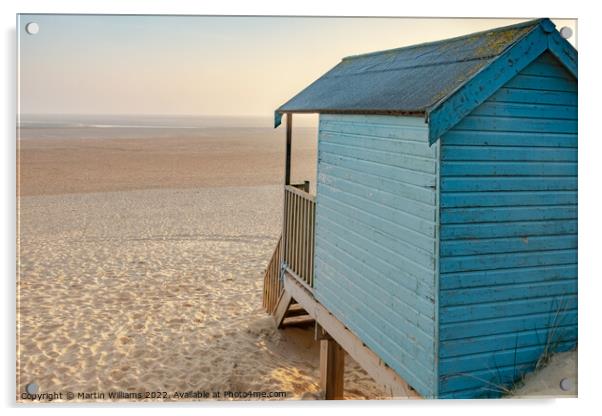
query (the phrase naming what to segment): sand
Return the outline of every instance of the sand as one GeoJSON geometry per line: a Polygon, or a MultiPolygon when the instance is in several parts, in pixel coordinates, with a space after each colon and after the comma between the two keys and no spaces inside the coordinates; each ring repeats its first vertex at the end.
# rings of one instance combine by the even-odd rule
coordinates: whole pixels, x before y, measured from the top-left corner
{"type": "MultiPolygon", "coordinates": [[[[111,138],[86,137],[87,129],[56,129],[51,139],[24,139],[20,141],[19,151],[20,173],[18,177],[20,195],[42,195],[148,189],[177,189],[207,187],[276,185],[282,183],[284,168],[284,130],[265,128],[224,128],[187,131],[182,129],[181,136],[132,138],[129,130],[127,138],[120,138],[119,133],[111,132],[111,138]]],[[[315,185],[316,169],[316,129],[299,127],[294,130],[292,174],[293,182],[307,180],[315,185]]],[[[43,135],[47,130],[38,129],[23,129],[23,137],[43,135]]]]}
{"type": "Polygon", "coordinates": [[[577,397],[578,393],[578,368],[577,363],[578,351],[572,351],[559,353],[552,355],[548,363],[544,366],[536,371],[525,375],[523,381],[512,393],[508,398],[528,398],[526,399],[541,398],[577,397]]]}
{"type": "MultiPolygon", "coordinates": [[[[253,152],[231,146],[231,155],[223,160],[215,160],[223,149],[213,151],[201,143],[188,144],[171,140],[136,140],[21,142],[20,255],[19,259],[17,401],[29,382],[39,385],[38,393],[67,392],[92,394],[79,401],[111,401],[108,391],[141,392],[233,391],[286,392],[286,399],[313,399],[318,397],[319,351],[311,329],[275,330],[271,319],[261,308],[263,271],[271,255],[281,228],[281,188],[278,184],[283,155],[275,152],[273,166],[268,145],[253,152]],[[247,176],[255,163],[254,175],[247,176]]],[[[345,375],[346,399],[386,398],[363,370],[348,357],[345,375]]]]}

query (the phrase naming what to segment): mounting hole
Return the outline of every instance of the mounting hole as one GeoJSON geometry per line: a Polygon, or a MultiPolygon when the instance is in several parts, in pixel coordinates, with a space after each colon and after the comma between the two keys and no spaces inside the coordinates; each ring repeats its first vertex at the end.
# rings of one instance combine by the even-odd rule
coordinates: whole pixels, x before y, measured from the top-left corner
{"type": "Polygon", "coordinates": [[[35,383],[30,383],[28,384],[27,384],[25,389],[28,394],[33,395],[37,393],[39,389],[39,386],[35,383]]]}
{"type": "Polygon", "coordinates": [[[565,39],[569,39],[573,34],[573,30],[569,27],[565,26],[560,29],[560,33],[561,37],[565,39]]]}
{"type": "Polygon", "coordinates": [[[571,380],[567,378],[563,378],[560,382],[560,386],[561,390],[565,391],[569,391],[572,387],[572,383],[573,384],[571,380]]]}
{"type": "Polygon", "coordinates": [[[29,22],[25,27],[26,32],[31,35],[34,35],[38,33],[39,31],[39,26],[38,24],[34,22],[29,22]]]}

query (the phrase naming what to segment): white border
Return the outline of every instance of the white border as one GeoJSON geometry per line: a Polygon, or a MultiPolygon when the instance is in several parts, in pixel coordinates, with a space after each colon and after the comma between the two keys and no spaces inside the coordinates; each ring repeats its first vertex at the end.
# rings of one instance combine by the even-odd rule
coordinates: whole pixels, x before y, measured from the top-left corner
{"type": "Polygon", "coordinates": [[[492,415],[527,410],[549,414],[576,414],[596,406],[600,369],[599,345],[601,280],[599,244],[600,228],[598,196],[600,189],[600,144],[602,139],[598,126],[600,103],[600,56],[598,39],[602,39],[600,17],[595,8],[596,2],[542,1],[506,0],[502,2],[467,1],[387,2],[376,0],[365,2],[309,0],[292,2],[280,1],[223,1],[207,3],[182,0],[89,0],[85,1],[67,0],[24,0],[20,1],[7,0],[0,2],[3,34],[2,77],[4,96],[2,103],[2,124],[5,128],[2,143],[3,202],[1,206],[4,223],[1,249],[4,287],[2,304],[6,312],[3,316],[2,369],[0,392],[6,414],[41,412],[59,415],[77,413],[104,414],[115,406],[102,405],[91,408],[23,406],[14,408],[15,376],[15,303],[14,299],[15,265],[15,176],[16,58],[15,14],[22,13],[192,14],[378,16],[473,17],[542,17],[579,19],[579,68],[581,88],[579,98],[579,128],[580,132],[579,167],[579,300],[579,360],[579,400],[519,401],[431,401],[424,403],[359,402],[337,403],[310,402],[298,403],[232,403],[208,403],[192,406],[127,406],[127,411],[152,415],[175,411],[188,414],[223,413],[244,409],[251,414],[305,414],[320,411],[354,413],[364,413],[374,408],[379,412],[394,414],[418,410],[449,415],[487,414],[492,415]]]}

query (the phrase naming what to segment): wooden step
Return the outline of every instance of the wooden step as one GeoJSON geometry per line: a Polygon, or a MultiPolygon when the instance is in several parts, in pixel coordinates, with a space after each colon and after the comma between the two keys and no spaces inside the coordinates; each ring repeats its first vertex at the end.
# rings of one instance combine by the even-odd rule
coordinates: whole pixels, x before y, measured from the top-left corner
{"type": "Polygon", "coordinates": [[[315,320],[311,316],[307,315],[302,315],[300,316],[290,317],[284,319],[281,325],[281,328],[292,327],[307,327],[315,324],[315,320]]]}
{"type": "Polygon", "coordinates": [[[300,316],[304,315],[308,315],[308,313],[297,303],[293,301],[285,314],[285,318],[300,316]]]}

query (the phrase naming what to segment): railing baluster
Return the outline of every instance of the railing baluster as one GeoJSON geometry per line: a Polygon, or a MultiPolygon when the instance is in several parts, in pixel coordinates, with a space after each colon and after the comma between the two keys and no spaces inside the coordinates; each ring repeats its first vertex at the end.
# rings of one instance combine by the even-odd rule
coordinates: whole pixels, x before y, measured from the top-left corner
{"type": "Polygon", "coordinates": [[[305,264],[307,260],[305,253],[304,241],[305,233],[305,199],[301,199],[300,204],[300,234],[299,239],[300,253],[300,257],[302,260],[300,264],[299,271],[299,275],[305,280],[305,264]]]}
{"type": "Polygon", "coordinates": [[[286,216],[286,246],[285,244],[286,252],[285,258],[287,265],[289,262],[291,257],[290,252],[291,254],[291,240],[292,234],[291,236],[292,231],[291,224],[291,206],[292,208],[291,194],[288,192],[286,192],[287,206],[285,214],[286,216]]]}
{"type": "Polygon", "coordinates": [[[306,187],[294,186],[285,186],[284,205],[285,203],[283,238],[281,260],[285,262],[290,269],[311,288],[313,286],[314,264],[313,260],[315,239],[315,198],[303,190],[308,188],[306,187]]]}
{"type": "Polygon", "coordinates": [[[310,207],[308,219],[309,223],[309,243],[308,241],[309,246],[308,265],[309,268],[308,273],[308,280],[309,280],[308,284],[313,288],[313,273],[314,251],[314,227],[315,219],[314,221],[315,209],[315,204],[311,204],[310,207]]]}
{"type": "Polygon", "coordinates": [[[295,255],[294,253],[295,259],[295,265],[294,270],[298,275],[299,271],[299,264],[300,260],[299,249],[299,235],[300,229],[299,224],[300,216],[299,207],[300,199],[299,195],[295,195],[295,209],[294,213],[295,217],[295,255]]]}
{"type": "Polygon", "coordinates": [[[291,210],[291,214],[293,219],[293,229],[291,245],[293,249],[292,251],[291,266],[292,270],[297,271],[297,236],[298,232],[297,223],[298,215],[297,217],[298,196],[295,194],[293,194],[293,205],[291,210]]]}

